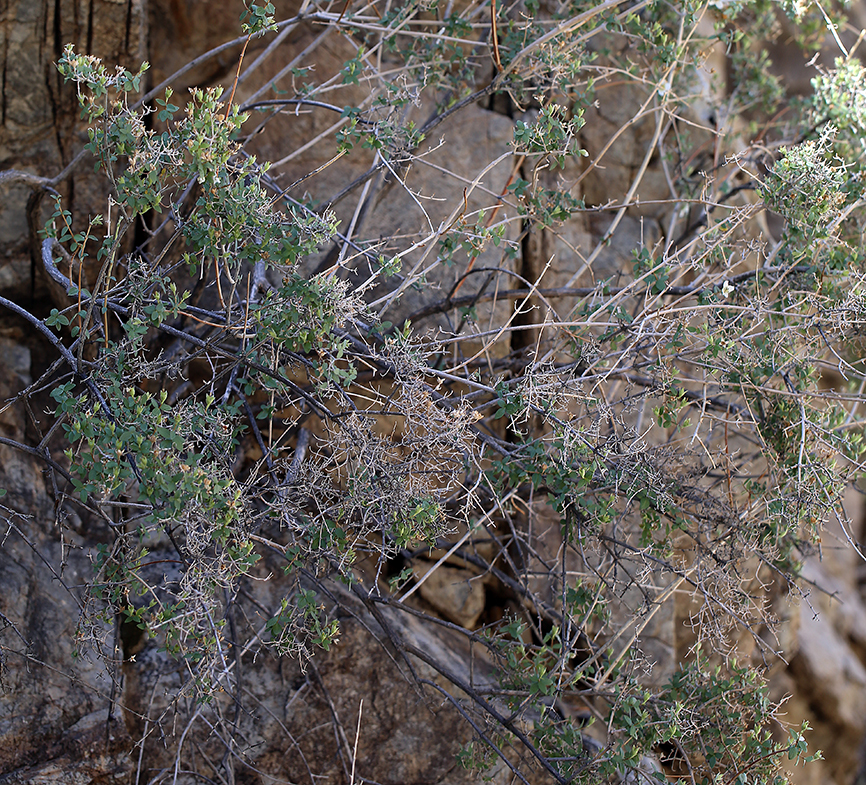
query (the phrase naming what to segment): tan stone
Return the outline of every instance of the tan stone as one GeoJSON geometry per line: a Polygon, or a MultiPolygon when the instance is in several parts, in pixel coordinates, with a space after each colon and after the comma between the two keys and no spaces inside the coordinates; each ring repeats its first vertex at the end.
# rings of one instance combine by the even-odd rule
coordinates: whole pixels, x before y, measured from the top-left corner
{"type": "Polygon", "coordinates": [[[473,629],[484,609],[485,601],[485,587],[479,576],[468,570],[448,566],[444,564],[431,571],[434,564],[426,561],[418,563],[412,568],[417,581],[425,579],[417,591],[427,602],[448,619],[468,629],[473,629]]]}

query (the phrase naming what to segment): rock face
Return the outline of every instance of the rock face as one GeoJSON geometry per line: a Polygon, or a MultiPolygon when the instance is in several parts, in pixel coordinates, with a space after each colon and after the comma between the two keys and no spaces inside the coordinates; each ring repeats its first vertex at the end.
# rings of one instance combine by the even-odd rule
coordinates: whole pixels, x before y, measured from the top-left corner
{"type": "MultiPolygon", "coordinates": [[[[40,460],[0,442],[0,486],[8,491],[0,519],[0,783],[72,784],[224,781],[246,783],[371,781],[388,785],[476,783],[478,776],[457,766],[456,753],[473,735],[461,712],[436,689],[444,679],[422,656],[431,652],[457,676],[475,687],[496,682],[489,665],[471,655],[468,637],[345,598],[340,642],[304,670],[297,661],[261,647],[267,608],[295,589],[279,579],[256,581],[282,566],[266,563],[227,602],[234,623],[257,643],[243,652],[229,639],[220,695],[210,704],[198,704],[193,693],[169,699],[184,678],[183,666],[148,639],[109,619],[89,630],[78,629],[80,587],[94,571],[88,552],[110,533],[77,518],[74,508],[53,502],[40,460]],[[85,634],[103,645],[102,659],[75,643],[85,634]],[[401,636],[418,654],[403,658],[393,646],[392,635],[401,636]]],[[[62,85],[53,65],[66,43],[128,67],[149,58],[153,85],[192,57],[237,35],[238,7],[206,0],[62,0],[47,4],[10,0],[2,6],[3,91],[0,100],[0,166],[51,177],[71,162],[85,140],[72,87],[62,85]]],[[[791,693],[787,716],[793,725],[808,718],[827,761],[793,773],[795,783],[846,785],[866,775],[861,753],[866,726],[866,615],[859,559],[838,530],[834,542],[804,568],[804,577],[816,587],[808,597],[780,600],[781,640],[790,662],[773,668],[775,697],[791,693]]],[[[646,207],[641,218],[625,217],[610,244],[600,242],[610,218],[575,218],[556,233],[541,230],[522,240],[524,255],[520,269],[496,251],[485,251],[477,267],[497,267],[499,281],[514,275],[552,287],[610,277],[630,264],[631,252],[660,237],[655,208],[646,207]]],[[[0,295],[22,301],[45,298],[44,280],[31,267],[31,240],[51,206],[30,203],[26,185],[0,186],[0,295]]],[[[517,601],[502,602],[502,586],[456,561],[434,572],[419,589],[417,610],[471,629],[503,616],[517,601]]],[[[442,222],[464,187],[441,175],[431,152],[430,169],[411,172],[409,186],[429,201],[426,217],[406,190],[386,188],[367,219],[391,239],[427,221],[442,222]]],[[[479,106],[460,116],[475,132],[436,152],[470,181],[512,135],[515,119],[479,106]]],[[[653,138],[653,123],[640,123],[614,145],[603,172],[589,173],[573,194],[603,205],[609,193],[625,193],[653,138]]],[[[0,403],[16,395],[44,369],[48,345],[26,337],[23,328],[0,313],[0,403]]],[[[647,623],[645,653],[666,676],[689,648],[681,616],[666,608],[647,623]]],[[[309,138],[334,120],[329,114],[313,112],[269,124],[256,143],[261,158],[279,157],[292,147],[286,137],[309,138]]],[[[562,543],[558,520],[542,505],[531,516],[533,552],[525,569],[541,575],[555,562],[562,543]]],[[[104,210],[104,187],[87,162],[59,187],[76,219],[104,210]]],[[[637,98],[624,96],[595,110],[580,143],[596,154],[631,115],[621,114],[637,98]]],[[[386,316],[395,322],[454,288],[467,268],[454,267],[386,316]]],[[[0,436],[38,445],[37,420],[19,405],[0,411],[0,436]]],[[[183,77],[191,84],[226,81],[236,64],[237,50],[230,50],[183,77]]],[[[280,182],[287,185],[329,159],[333,150],[316,150],[274,168],[280,182]]],[[[506,159],[479,182],[486,199],[466,198],[469,212],[506,191],[512,172],[506,159]]],[[[339,178],[362,174],[373,158],[367,156],[339,175],[328,169],[305,186],[312,197],[338,190],[339,178]]],[[[315,57],[323,72],[335,71],[349,57],[345,42],[334,36],[321,41],[315,57]]],[[[294,53],[314,44],[320,31],[298,26],[281,44],[294,53]]],[[[655,166],[641,188],[646,202],[667,197],[663,171],[655,166]]],[[[503,323],[509,312],[500,307],[477,313],[478,324],[503,323]]],[[[545,574],[533,588],[554,607],[558,599],[545,574]]],[[[344,226],[351,224],[358,202],[336,205],[344,226]]],[[[495,782],[512,781],[502,762],[491,770],[495,782]]],[[[417,559],[411,566],[418,580],[434,562],[417,559]]],[[[238,100],[249,100],[257,91],[252,81],[241,86],[238,100]]],[[[582,170],[567,167],[556,176],[576,182],[582,170]]],[[[289,16],[299,4],[282,3],[277,12],[289,16]]],[[[526,318],[529,326],[543,322],[542,310],[526,318]]],[[[264,65],[258,84],[272,75],[264,65]]],[[[640,599],[623,595],[623,606],[640,599]]]]}
{"type": "MultiPolygon", "coordinates": [[[[125,782],[132,767],[129,753],[133,743],[113,694],[113,676],[110,661],[89,656],[75,656],[79,607],[74,587],[90,576],[92,566],[79,544],[59,537],[54,512],[37,459],[0,443],[0,487],[5,488],[0,555],[0,776],[5,783],[58,783],[125,782]]],[[[7,401],[31,382],[31,353],[19,330],[11,329],[6,337],[0,337],[0,400],[7,401]]],[[[17,405],[0,413],[0,436],[19,442],[25,440],[26,413],[17,405]]]]}
{"type": "MultiPolygon", "coordinates": [[[[74,88],[64,84],[54,65],[68,44],[113,63],[136,67],[147,58],[147,0],[89,0],[85,2],[70,0],[43,4],[14,0],[3,4],[0,31],[0,49],[3,53],[2,72],[3,91],[0,97],[0,168],[26,171],[42,177],[55,177],[75,158],[88,138],[81,122],[74,88]]],[[[34,286],[42,281],[32,277],[28,244],[32,233],[41,228],[53,209],[49,199],[28,206],[29,191],[25,186],[1,186],[0,214],[0,288],[16,296],[32,296],[34,286]]],[[[106,210],[103,179],[94,173],[92,164],[81,164],[71,178],[60,186],[67,207],[78,220],[106,210]]]]}
{"type": "MultiPolygon", "coordinates": [[[[457,710],[432,688],[423,686],[417,679],[435,684],[439,675],[426,664],[413,659],[414,678],[408,671],[411,662],[392,656],[382,640],[388,634],[360,603],[343,596],[354,616],[341,619],[340,643],[302,669],[295,658],[275,657],[265,649],[233,661],[233,696],[218,696],[211,706],[196,705],[195,701],[166,702],[165,694],[183,678],[182,668],[150,642],[124,664],[125,684],[122,700],[135,737],[144,739],[139,775],[149,782],[166,772],[195,768],[200,774],[217,777],[229,769],[237,782],[264,783],[315,781],[349,782],[352,774],[389,785],[438,782],[454,785],[475,782],[475,774],[459,767],[456,757],[460,744],[470,741],[471,733],[457,710]],[[180,748],[174,739],[178,725],[189,729],[188,742],[180,748]]],[[[457,636],[433,636],[421,625],[399,622],[385,609],[391,622],[388,633],[401,635],[423,650],[440,655],[455,669],[464,668],[462,658],[447,649],[461,650],[457,636]]],[[[240,602],[238,622],[252,609],[240,602]]],[[[290,590],[278,582],[269,591],[290,590]]],[[[194,782],[181,776],[178,782],[194,782]]]]}
{"type": "MultiPolygon", "coordinates": [[[[793,695],[788,704],[788,713],[794,720],[806,718],[815,730],[810,741],[814,748],[825,750],[825,760],[804,769],[800,776],[803,782],[814,783],[833,781],[840,783],[863,777],[866,770],[864,739],[866,730],[866,611],[859,577],[862,573],[862,560],[849,544],[838,521],[829,521],[822,559],[812,558],[804,566],[803,575],[812,587],[795,604],[795,613],[799,612],[799,630],[789,650],[791,656],[789,669],[779,675],[777,695],[787,692],[793,695]]],[[[846,500],[849,507],[861,504],[859,493],[851,492],[846,500]]],[[[863,531],[854,531],[854,539],[859,543],[863,531]]]]}

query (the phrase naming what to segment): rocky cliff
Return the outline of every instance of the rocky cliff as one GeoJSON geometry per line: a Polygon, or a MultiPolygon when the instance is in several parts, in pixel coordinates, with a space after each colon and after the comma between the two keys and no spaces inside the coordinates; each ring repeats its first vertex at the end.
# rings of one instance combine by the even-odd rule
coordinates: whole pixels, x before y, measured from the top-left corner
{"type": "MultiPolygon", "coordinates": [[[[261,646],[270,612],[292,591],[280,554],[266,548],[245,579],[226,591],[225,667],[235,687],[204,704],[185,690],[187,664],[161,650],[159,642],[110,610],[81,629],[82,589],[111,533],[60,495],[45,465],[65,467],[64,447],[47,433],[54,404],[43,378],[54,358],[52,346],[22,319],[4,310],[0,315],[0,401],[15,400],[0,415],[0,488],[7,489],[0,528],[0,783],[374,782],[392,785],[475,782],[479,775],[458,765],[458,751],[480,730],[448,691],[461,682],[482,695],[498,678],[472,632],[524,612],[530,604],[510,582],[491,535],[458,533],[401,558],[417,588],[406,601],[416,618],[338,582],[323,581],[318,601],[342,626],[339,641],[306,664],[261,646]]],[[[238,25],[240,5],[193,0],[64,0],[43,4],[8,1],[0,10],[3,57],[0,105],[0,168],[48,178],[77,222],[109,209],[104,179],[79,155],[87,138],[72,85],[63,84],[54,66],[67,42],[112,64],[151,63],[146,91],[200,55],[238,38],[173,81],[177,95],[194,85],[231,85],[243,42],[238,25]]],[[[772,692],[792,726],[806,718],[814,729],[809,744],[824,751],[824,760],[792,771],[793,782],[846,785],[866,779],[866,611],[862,581],[860,492],[852,488],[844,501],[852,526],[828,519],[819,550],[804,562],[801,582],[761,587],[780,625],[762,632],[782,656],[766,661],[772,692]]],[[[623,214],[589,210],[577,213],[555,231],[540,226],[526,236],[504,235],[521,249],[512,259],[488,247],[474,264],[529,286],[541,279],[546,289],[590,284],[631,270],[635,249],[654,247],[669,230],[669,171],[656,149],[661,121],[635,113],[645,94],[612,85],[590,110],[579,142],[589,155],[538,177],[573,182],[572,197],[599,206],[628,193],[639,171],[639,200],[623,214]]],[[[426,219],[440,225],[462,199],[470,213],[509,191],[518,170],[510,157],[485,171],[479,189],[470,189],[479,161],[492,162],[534,110],[480,100],[432,131],[422,159],[405,174],[405,188],[370,181],[382,193],[360,214],[357,201],[333,203],[343,226],[372,227],[382,239],[409,235],[426,219]],[[429,195],[425,214],[416,210],[417,194],[429,195]]],[[[0,295],[44,316],[62,298],[43,269],[38,232],[51,212],[50,191],[35,191],[29,180],[0,177],[0,295]]],[[[284,187],[323,167],[305,186],[312,200],[326,200],[368,170],[375,156],[370,150],[332,167],[333,146],[302,147],[335,124],[332,111],[314,108],[284,113],[265,125],[248,148],[261,160],[276,161],[272,174],[284,187]]],[[[279,55],[258,60],[274,38],[254,41],[244,60],[257,66],[239,83],[236,103],[249,103],[290,62],[296,64],[284,79],[304,79],[304,67],[322,75],[338,73],[356,53],[332,28],[303,20],[278,34],[279,55]]],[[[507,525],[518,527],[531,547],[519,556],[533,596],[557,605],[555,569],[581,571],[579,561],[565,562],[559,517],[544,502],[530,501],[518,522],[498,520],[497,536],[508,541],[507,525]]],[[[641,627],[642,650],[657,679],[667,678],[692,651],[692,599],[677,599],[655,610],[641,627]]],[[[444,296],[482,292],[463,266],[469,284],[457,291],[453,268],[432,271],[427,289],[408,291],[392,320],[419,313],[444,296]]],[[[533,346],[547,321],[541,298],[521,315],[523,332],[490,363],[533,346]]],[[[143,580],[177,582],[171,541],[151,541],[143,580]]],[[[511,305],[491,299],[472,315],[479,334],[514,319],[511,305]]],[[[356,587],[375,587],[381,565],[359,561],[356,587]]],[[[310,272],[335,264],[335,247],[304,261],[310,272]]],[[[694,117],[682,121],[712,139],[698,96],[694,117]]],[[[653,597],[675,592],[672,577],[656,578],[653,597]]],[[[251,438],[241,459],[253,464],[263,455],[251,438]]],[[[646,598],[623,593],[619,601],[632,613],[646,598]]],[[[504,762],[490,771],[496,781],[512,781],[504,762]]],[[[297,14],[299,4],[281,3],[278,19],[297,14]]],[[[760,660],[759,647],[740,641],[741,651],[760,660]]],[[[540,783],[548,775],[531,760],[527,768],[540,783]]],[[[587,706],[559,706],[563,714],[584,715],[587,706]]],[[[425,119],[407,96],[406,113],[425,119]]],[[[343,97],[362,103],[350,84],[343,97]]],[[[141,225],[137,239],[155,228],[141,225]]]]}

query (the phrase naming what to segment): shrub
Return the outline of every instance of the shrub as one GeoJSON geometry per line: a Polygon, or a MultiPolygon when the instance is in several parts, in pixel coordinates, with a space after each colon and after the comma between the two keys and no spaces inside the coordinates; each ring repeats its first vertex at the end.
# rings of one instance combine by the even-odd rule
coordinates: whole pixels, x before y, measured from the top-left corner
{"type": "Polygon", "coordinates": [[[340,579],[369,607],[410,608],[419,556],[438,547],[491,576],[512,596],[512,615],[465,633],[499,675],[495,685],[478,689],[405,640],[403,649],[439,671],[478,736],[459,759],[482,769],[504,764],[523,782],[533,762],[558,782],[593,782],[635,771],[664,780],[647,755],[694,782],[782,783],[781,758],[806,759],[805,726],[783,730],[758,666],[774,657],[764,586],[773,582],[795,592],[799,563],[818,546],[823,520],[843,517],[842,492],[857,472],[863,444],[857,405],[865,376],[851,339],[861,334],[864,309],[861,80],[847,58],[814,80],[815,93],[780,125],[773,118],[781,86],[752,55],[755,31],[771,29],[777,9],[770,3],[622,3],[392,3],[380,14],[350,2],[339,15],[309,3],[302,15],[277,23],[272,5],[247,8],[238,75],[259,37],[303,24],[325,24],[353,53],[333,75],[291,66],[292,87],[243,101],[244,89],[196,88],[181,100],[165,85],[136,101],[147,71],[114,70],[68,46],[57,68],[75,87],[90,130],[88,150],[106,177],[111,211],[78,228],[58,197],[43,239],[44,266],[69,303],[42,319],[3,299],[52,342],[66,368],[47,375],[68,463],[54,467],[58,504],[76,504],[111,535],[96,551],[80,627],[84,647],[114,624],[134,624],[187,664],[185,691],[205,703],[234,683],[224,648],[227,599],[265,552],[279,554],[295,588],[270,610],[263,638],[280,653],[310,658],[340,638],[327,580],[340,579]],[[514,119],[512,141],[468,171],[451,171],[463,195],[442,206],[416,188],[411,169],[436,166],[437,134],[473,134],[450,120],[482,102],[514,119]],[[253,154],[257,131],[290,109],[332,114],[327,161],[287,188],[253,154]],[[645,674],[644,632],[656,614],[686,594],[693,639],[684,662],[661,679],[645,674]],[[609,146],[637,129],[640,154],[622,190],[590,204],[577,185],[597,178],[609,146]],[[343,164],[366,170],[328,198],[299,195],[298,185],[343,164]],[[630,259],[612,268],[610,251],[637,215],[662,227],[658,242],[632,241],[630,259]],[[390,235],[376,221],[377,198],[400,188],[413,215],[390,235]],[[526,523],[547,502],[560,530],[548,554],[526,523]],[[730,51],[738,81],[725,91],[703,62],[711,49],[730,51]],[[155,580],[146,568],[153,551],[171,547],[178,575],[155,580]],[[638,199],[650,169],[665,183],[666,196],[652,205],[638,199]],[[602,150],[589,144],[605,113],[622,118],[602,150]],[[573,227],[608,215],[607,227],[576,247],[573,227]],[[766,209],[782,217],[779,237],[767,233],[766,209]],[[488,174],[503,164],[511,173],[492,191],[488,174]],[[600,743],[582,726],[594,718],[606,729],[600,743]],[[359,200],[341,223],[335,213],[350,195],[359,200]],[[764,138],[734,146],[759,121],[764,138]]]}

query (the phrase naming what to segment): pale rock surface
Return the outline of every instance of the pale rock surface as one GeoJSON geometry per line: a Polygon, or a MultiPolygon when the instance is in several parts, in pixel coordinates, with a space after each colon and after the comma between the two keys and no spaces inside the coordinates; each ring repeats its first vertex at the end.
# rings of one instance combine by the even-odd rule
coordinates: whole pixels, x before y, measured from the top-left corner
{"type": "MultiPolygon", "coordinates": [[[[3,648],[0,666],[0,776],[9,775],[3,782],[77,783],[108,782],[125,777],[130,770],[132,741],[116,704],[112,704],[112,676],[110,664],[83,650],[82,656],[74,656],[79,610],[72,587],[88,579],[93,567],[84,553],[61,546],[52,523],[51,506],[43,491],[32,507],[35,516],[26,518],[6,511],[3,515],[3,547],[0,551],[0,644],[3,648]]],[[[0,486],[6,485],[9,479],[5,471],[0,474],[0,486]]]]}
{"type": "MultiPolygon", "coordinates": [[[[794,694],[787,706],[788,719],[794,724],[806,718],[815,730],[809,737],[811,750],[823,749],[825,761],[797,770],[798,781],[809,783],[849,783],[864,770],[864,736],[866,728],[866,604],[857,581],[860,558],[849,544],[837,520],[831,519],[826,525],[821,556],[813,556],[804,565],[803,576],[807,583],[804,597],[799,600],[799,628],[794,646],[789,648],[790,666],[783,678],[777,675],[773,694],[780,697],[786,689],[794,694]]],[[[853,518],[855,540],[861,536],[863,509],[862,496],[852,489],[845,497],[845,509],[853,518]]]]}
{"type": "Polygon", "coordinates": [[[446,618],[468,629],[474,629],[485,607],[485,592],[484,585],[479,576],[468,570],[457,568],[443,564],[433,569],[435,563],[420,561],[413,568],[416,581],[424,580],[417,592],[434,608],[446,618]]]}

